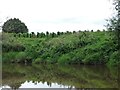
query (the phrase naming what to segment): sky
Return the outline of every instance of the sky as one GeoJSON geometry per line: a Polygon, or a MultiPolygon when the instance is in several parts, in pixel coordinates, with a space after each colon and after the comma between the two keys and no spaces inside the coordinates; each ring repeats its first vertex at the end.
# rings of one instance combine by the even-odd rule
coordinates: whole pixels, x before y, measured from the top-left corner
{"type": "Polygon", "coordinates": [[[70,31],[89,30],[105,29],[104,25],[106,24],[106,19],[108,19],[112,14],[111,4],[109,0],[0,0],[0,24],[2,24],[7,20],[11,18],[18,18],[23,22],[25,23],[29,30],[29,32],[47,32],[45,31],[53,32],[62,31],[60,32],[70,31]]]}

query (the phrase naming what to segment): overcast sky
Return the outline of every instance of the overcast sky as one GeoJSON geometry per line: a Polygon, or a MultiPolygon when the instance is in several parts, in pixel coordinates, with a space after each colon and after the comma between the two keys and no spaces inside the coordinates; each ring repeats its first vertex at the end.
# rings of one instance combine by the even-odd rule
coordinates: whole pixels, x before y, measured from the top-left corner
{"type": "Polygon", "coordinates": [[[103,29],[106,22],[105,19],[108,19],[112,14],[111,3],[108,1],[110,0],[0,0],[0,20],[5,23],[6,19],[13,18],[18,18],[26,24],[30,32],[44,32],[48,31],[50,32],[65,31],[71,31],[76,30],[74,31],[89,29],[89,30],[94,29],[94,30],[99,29],[103,29]]]}

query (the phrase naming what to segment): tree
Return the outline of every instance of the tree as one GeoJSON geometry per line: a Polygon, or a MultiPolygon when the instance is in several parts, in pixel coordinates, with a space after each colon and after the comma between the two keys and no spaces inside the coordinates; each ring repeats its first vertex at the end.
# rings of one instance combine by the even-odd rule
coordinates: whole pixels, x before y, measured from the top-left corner
{"type": "Polygon", "coordinates": [[[117,16],[118,16],[116,28],[117,32],[118,44],[118,50],[120,50],[120,0],[117,0],[116,8],[117,12],[117,16]]]}
{"type": "Polygon", "coordinates": [[[116,38],[115,38],[117,42],[117,48],[118,52],[117,56],[118,56],[117,60],[118,64],[118,71],[120,67],[119,68],[120,60],[120,0],[113,0],[116,12],[116,14],[113,18],[109,20],[111,22],[108,23],[108,27],[111,31],[115,31],[115,34],[116,38]]]}
{"type": "Polygon", "coordinates": [[[46,31],[46,35],[48,38],[49,33],[50,32],[46,31]]]}
{"type": "Polygon", "coordinates": [[[39,38],[40,33],[38,31],[37,34],[37,38],[39,38]]]}
{"type": "Polygon", "coordinates": [[[45,35],[42,31],[40,34],[41,39],[42,38],[46,36],[45,35]]]}
{"type": "Polygon", "coordinates": [[[60,34],[59,30],[57,33],[58,37],[60,34]]]}
{"type": "Polygon", "coordinates": [[[10,19],[5,22],[2,27],[2,31],[4,32],[13,33],[27,33],[28,31],[28,29],[26,25],[18,19],[16,18],[12,19],[10,19]]]}
{"type": "Polygon", "coordinates": [[[118,45],[118,50],[120,50],[120,0],[113,0],[114,3],[113,3],[115,7],[116,13],[116,15],[112,18],[109,20],[108,19],[109,23],[107,24],[107,28],[112,31],[115,31],[117,33],[115,34],[117,39],[118,45]]]}

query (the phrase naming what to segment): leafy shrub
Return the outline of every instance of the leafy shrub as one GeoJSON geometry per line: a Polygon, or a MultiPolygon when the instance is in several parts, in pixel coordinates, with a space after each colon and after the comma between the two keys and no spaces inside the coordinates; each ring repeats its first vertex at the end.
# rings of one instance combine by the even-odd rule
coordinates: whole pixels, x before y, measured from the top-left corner
{"type": "Polygon", "coordinates": [[[25,62],[25,60],[27,57],[26,53],[24,52],[19,52],[16,56],[15,60],[16,58],[16,62],[25,62]]]}
{"type": "Polygon", "coordinates": [[[14,61],[16,57],[16,55],[19,53],[14,52],[10,52],[8,53],[4,53],[2,56],[2,62],[6,62],[4,63],[9,62],[7,63],[14,61]]]}
{"type": "Polygon", "coordinates": [[[104,63],[100,60],[102,60],[101,56],[102,57],[100,53],[98,52],[99,53],[95,53],[91,55],[92,54],[85,55],[87,56],[83,59],[83,63],[88,64],[100,64],[104,63]]]}
{"type": "Polygon", "coordinates": [[[74,51],[74,56],[72,57],[73,63],[82,64],[83,62],[82,61],[85,57],[85,56],[84,52],[80,49],[78,50],[75,52],[74,51]]]}
{"type": "Polygon", "coordinates": [[[120,52],[116,51],[115,52],[114,51],[110,57],[110,59],[107,64],[111,66],[118,66],[120,63],[119,59],[120,57],[118,54],[120,52]]]}
{"type": "Polygon", "coordinates": [[[67,54],[63,54],[58,60],[58,63],[61,64],[70,64],[71,57],[67,54]]]}
{"type": "Polygon", "coordinates": [[[13,45],[15,44],[11,45],[13,44],[3,43],[2,46],[2,51],[5,52],[16,51],[14,52],[24,51],[25,49],[26,48],[22,45],[17,44],[13,45]]]}

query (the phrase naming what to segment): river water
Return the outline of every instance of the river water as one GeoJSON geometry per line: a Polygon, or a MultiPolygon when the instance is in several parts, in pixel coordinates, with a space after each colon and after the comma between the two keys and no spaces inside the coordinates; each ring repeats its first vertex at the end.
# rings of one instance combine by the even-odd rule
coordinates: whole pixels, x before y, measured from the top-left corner
{"type": "Polygon", "coordinates": [[[78,90],[77,88],[81,88],[80,90],[86,90],[82,88],[85,88],[103,88],[107,88],[115,90],[115,88],[119,88],[118,81],[118,69],[108,68],[107,67],[98,65],[94,66],[88,65],[67,65],[54,65],[48,64],[30,65],[11,64],[3,64],[2,69],[2,85],[0,88],[3,88],[3,90],[13,90],[25,88],[27,89],[28,88],[52,88],[51,90],[54,88],[60,88],[68,90],[78,90]]]}

